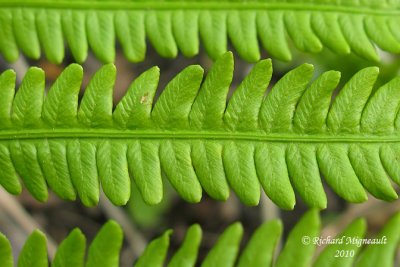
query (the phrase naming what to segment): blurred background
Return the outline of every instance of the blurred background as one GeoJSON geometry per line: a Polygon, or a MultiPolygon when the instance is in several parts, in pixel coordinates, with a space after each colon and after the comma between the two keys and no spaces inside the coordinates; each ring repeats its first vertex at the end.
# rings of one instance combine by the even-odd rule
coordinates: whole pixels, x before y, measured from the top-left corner
{"type": "MultiPolygon", "coordinates": [[[[202,201],[197,204],[189,204],[180,199],[165,178],[164,200],[159,205],[149,206],[144,203],[134,183],[132,187],[132,198],[125,207],[115,207],[102,195],[98,207],[88,208],[78,202],[64,202],[51,193],[48,203],[40,203],[35,200],[25,191],[19,196],[11,196],[0,187],[0,231],[10,239],[16,257],[30,232],[36,228],[42,229],[49,238],[50,258],[51,253],[73,228],[79,227],[87,237],[88,245],[102,225],[111,218],[121,224],[125,233],[124,244],[121,255],[121,267],[130,266],[141,253],[148,242],[168,229],[175,230],[171,238],[170,256],[179,247],[189,226],[194,223],[200,224],[203,230],[203,237],[199,257],[201,261],[223,230],[231,223],[239,221],[243,224],[245,231],[242,245],[246,243],[249,237],[262,222],[275,218],[282,219],[284,226],[284,238],[307,208],[299,197],[294,211],[281,211],[263,193],[260,205],[256,207],[248,207],[241,204],[233,192],[227,202],[218,202],[211,199],[204,193],[202,201]]],[[[337,196],[326,184],[325,189],[328,199],[328,208],[321,213],[324,228],[321,235],[335,235],[354,219],[360,216],[367,217],[368,223],[369,235],[373,237],[395,211],[400,211],[400,201],[389,203],[378,200],[371,196],[366,203],[356,205],[347,203],[337,196]]],[[[143,72],[153,66],[160,66],[161,76],[159,87],[159,93],[173,77],[184,68],[192,64],[200,64],[207,72],[213,63],[203,51],[198,56],[189,59],[179,55],[177,59],[162,59],[149,44],[145,62],[133,64],[127,61],[118,46],[116,59],[117,75],[114,96],[114,106],[120,100],[133,80],[143,72]]],[[[316,55],[303,54],[292,48],[296,60],[289,63],[273,60],[274,74],[270,87],[288,71],[305,62],[315,64],[315,77],[327,70],[337,70],[342,72],[341,86],[354,74],[362,68],[376,64],[361,59],[353,55],[339,57],[326,50],[316,55]]],[[[48,89],[65,67],[74,61],[66,50],[66,58],[62,65],[53,65],[44,58],[37,61],[28,60],[21,55],[17,62],[10,64],[1,59],[0,64],[1,71],[12,67],[17,73],[17,87],[30,65],[45,69],[48,89]]],[[[400,61],[398,57],[381,52],[382,62],[378,65],[382,71],[376,87],[399,75],[400,61]]],[[[252,65],[236,57],[234,79],[231,90],[235,89],[251,69],[252,65]]],[[[85,73],[82,89],[82,93],[93,75],[102,65],[90,53],[87,61],[83,64],[85,73]]],[[[264,50],[263,58],[269,58],[264,50]]]]}

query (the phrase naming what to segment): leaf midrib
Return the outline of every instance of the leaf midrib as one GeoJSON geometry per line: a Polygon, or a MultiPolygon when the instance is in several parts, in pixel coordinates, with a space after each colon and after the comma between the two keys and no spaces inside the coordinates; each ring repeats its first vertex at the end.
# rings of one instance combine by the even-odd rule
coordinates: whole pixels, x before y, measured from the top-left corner
{"type": "Polygon", "coordinates": [[[386,16],[390,15],[394,16],[400,14],[400,10],[396,10],[396,6],[379,7],[360,5],[349,5],[344,4],[338,5],[315,3],[279,3],[249,2],[245,3],[235,2],[214,1],[210,2],[148,2],[128,2],[116,1],[112,2],[106,1],[103,2],[95,1],[70,2],[66,1],[41,1],[29,0],[23,1],[0,1],[0,7],[11,7],[38,8],[77,9],[120,10],[141,10],[145,11],[149,9],[154,10],[242,10],[281,10],[304,11],[338,12],[356,14],[382,15],[386,16]]]}
{"type": "Polygon", "coordinates": [[[307,143],[396,143],[400,142],[400,135],[386,135],[352,134],[344,134],[340,135],[328,134],[313,134],[267,133],[259,131],[247,132],[208,131],[187,131],[181,130],[177,131],[155,130],[130,130],[108,129],[99,129],[70,128],[66,129],[42,129],[4,130],[0,131],[0,141],[11,140],[68,139],[167,139],[190,140],[213,140],[220,141],[231,140],[244,141],[267,142],[283,142],[288,143],[292,142],[307,143]]]}

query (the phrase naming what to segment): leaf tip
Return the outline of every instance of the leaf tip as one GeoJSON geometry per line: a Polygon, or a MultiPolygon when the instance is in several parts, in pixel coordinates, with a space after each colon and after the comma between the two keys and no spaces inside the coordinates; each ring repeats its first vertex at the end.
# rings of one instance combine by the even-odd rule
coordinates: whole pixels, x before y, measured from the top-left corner
{"type": "Polygon", "coordinates": [[[113,232],[114,234],[115,235],[122,238],[123,234],[123,232],[121,226],[114,220],[110,220],[101,228],[103,229],[107,232],[113,232]]]}
{"type": "Polygon", "coordinates": [[[202,234],[202,230],[200,225],[196,223],[196,224],[191,225],[188,230],[188,232],[191,231],[191,232],[195,232],[196,234],[200,235],[202,234]]]}
{"type": "Polygon", "coordinates": [[[376,66],[370,66],[372,67],[367,67],[359,71],[362,72],[366,73],[366,75],[374,76],[372,77],[374,78],[378,76],[380,72],[380,68],[376,66]]]}
{"type": "Polygon", "coordinates": [[[114,79],[116,75],[116,66],[112,63],[108,63],[101,67],[99,71],[97,72],[104,72],[113,77],[114,79]]]}
{"type": "Polygon", "coordinates": [[[33,237],[41,239],[47,240],[46,236],[45,235],[41,230],[37,229],[36,229],[31,233],[30,237],[33,237]]]}
{"type": "Polygon", "coordinates": [[[303,63],[305,64],[299,65],[301,66],[297,67],[305,72],[313,72],[314,70],[314,65],[307,63],[303,63]]]}
{"type": "Polygon", "coordinates": [[[229,58],[233,59],[233,52],[232,51],[228,51],[224,53],[218,58],[229,58]]]}
{"type": "Polygon", "coordinates": [[[149,68],[147,72],[149,72],[155,75],[158,75],[159,77],[160,73],[160,68],[158,66],[154,66],[150,68],[150,70],[149,68]]]}
{"type": "Polygon", "coordinates": [[[83,74],[83,68],[80,64],[74,63],[73,63],[69,65],[64,69],[64,71],[62,72],[69,71],[77,75],[82,76],[83,74]]]}
{"type": "Polygon", "coordinates": [[[241,222],[236,222],[234,223],[230,226],[229,226],[227,230],[230,229],[236,233],[240,235],[242,235],[244,230],[243,226],[241,222]]]}
{"type": "Polygon", "coordinates": [[[12,69],[8,69],[1,73],[1,76],[2,78],[11,79],[15,80],[16,78],[16,72],[12,69]]]}
{"type": "Polygon", "coordinates": [[[24,79],[30,77],[28,78],[39,79],[43,79],[43,81],[45,77],[45,73],[44,70],[38,67],[30,67],[27,72],[24,79]]]}
{"type": "Polygon", "coordinates": [[[334,70],[331,70],[326,72],[330,77],[330,78],[336,81],[340,81],[341,77],[341,72],[339,71],[334,70]]]}
{"type": "Polygon", "coordinates": [[[270,70],[268,69],[272,69],[272,61],[269,57],[268,59],[265,59],[261,60],[257,63],[256,64],[265,67],[263,68],[270,70]]]}
{"type": "Polygon", "coordinates": [[[275,233],[280,236],[282,234],[283,228],[283,224],[281,220],[277,219],[273,219],[263,223],[264,224],[260,227],[264,226],[267,227],[267,225],[272,228],[275,233]]]}
{"type": "Polygon", "coordinates": [[[168,237],[172,235],[173,234],[173,230],[171,229],[169,229],[165,231],[163,235],[165,236],[169,236],[168,237]]]}
{"type": "Polygon", "coordinates": [[[87,197],[82,198],[81,196],[81,200],[84,206],[88,207],[92,207],[96,206],[99,202],[99,196],[95,197],[93,196],[87,196],[89,197],[87,197]]]}
{"type": "Polygon", "coordinates": [[[81,238],[81,237],[85,238],[84,234],[82,233],[81,229],[77,228],[75,228],[71,231],[70,235],[73,236],[75,236],[81,238]]]}
{"type": "Polygon", "coordinates": [[[294,198],[293,200],[287,201],[289,202],[282,204],[284,205],[279,205],[279,206],[281,209],[290,211],[293,210],[296,204],[296,202],[294,198]]]}
{"type": "Polygon", "coordinates": [[[204,69],[199,65],[190,65],[192,66],[188,66],[184,71],[188,71],[189,72],[195,76],[199,76],[203,77],[204,71],[204,69]]]}
{"type": "Polygon", "coordinates": [[[312,227],[317,227],[319,228],[321,224],[319,214],[319,209],[315,208],[312,208],[304,214],[302,218],[302,220],[307,221],[311,228],[312,227]]]}
{"type": "Polygon", "coordinates": [[[39,201],[40,202],[44,203],[47,202],[48,198],[48,194],[47,190],[42,192],[41,192],[35,195],[34,194],[35,199],[39,201]]]}

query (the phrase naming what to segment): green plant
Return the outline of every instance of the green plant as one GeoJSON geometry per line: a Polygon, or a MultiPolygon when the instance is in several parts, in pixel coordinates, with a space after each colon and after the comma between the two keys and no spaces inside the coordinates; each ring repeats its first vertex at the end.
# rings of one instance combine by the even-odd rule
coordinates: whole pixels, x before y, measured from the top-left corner
{"type": "Polygon", "coordinates": [[[82,75],[81,67],[73,63],[60,76],[44,99],[44,73],[38,68],[29,69],[14,99],[14,72],[6,71],[0,77],[1,98],[0,107],[0,167],[0,184],[11,193],[17,194],[22,190],[16,171],[32,195],[41,202],[47,199],[47,183],[54,192],[64,199],[74,200],[77,193],[85,205],[95,205],[99,197],[99,180],[106,195],[116,205],[124,205],[130,197],[130,173],[134,179],[143,198],[148,204],[157,204],[162,198],[161,168],[180,196],[188,202],[199,202],[202,196],[202,188],[212,197],[219,200],[227,200],[230,185],[244,204],[257,206],[260,196],[260,184],[271,199],[282,208],[291,210],[296,202],[293,187],[310,207],[325,208],[327,201],[320,177],[320,170],[326,181],[338,195],[351,202],[361,202],[367,199],[365,189],[379,199],[396,200],[397,195],[390,183],[388,173],[394,182],[400,184],[399,167],[399,135],[400,119],[397,115],[400,101],[400,78],[396,78],[379,88],[370,95],[379,69],[372,67],[361,70],[342,88],[330,107],[331,97],[340,76],[338,72],[328,71],[312,82],[313,65],[304,64],[289,72],[264,96],[272,74],[271,60],[264,60],[257,63],[226,104],[226,99],[232,77],[233,61],[231,53],[227,53],[217,61],[204,81],[202,67],[190,66],[177,75],[167,86],[153,107],[153,98],[156,91],[159,73],[157,68],[149,69],[133,82],[125,96],[112,113],[112,96],[115,73],[114,65],[106,65],[97,72],[86,89],[78,111],[78,96],[82,75]]]}
{"type": "MultiPolygon", "coordinates": [[[[244,267],[252,266],[263,267],[271,266],[274,261],[274,266],[320,267],[324,266],[357,267],[379,266],[386,267],[393,266],[394,258],[400,238],[400,213],[394,215],[375,238],[375,242],[386,242],[386,244],[364,246],[360,243],[365,236],[366,226],[365,220],[360,218],[352,222],[342,233],[338,234],[336,238],[343,238],[343,244],[328,244],[320,254],[316,255],[315,251],[318,241],[312,241],[320,237],[320,221],[317,210],[308,211],[291,231],[278,257],[274,260],[274,253],[277,248],[282,231],[282,223],[278,220],[272,220],[261,225],[253,234],[238,258],[243,231],[242,225],[238,223],[231,224],[221,235],[202,262],[202,267],[216,266],[221,267],[229,267],[233,266],[244,267]],[[335,257],[337,250],[352,251],[352,257],[335,257]],[[354,238],[358,239],[359,243],[349,240],[354,238]]],[[[83,267],[86,261],[85,267],[118,267],[120,249],[123,240],[122,231],[119,225],[113,221],[109,221],[99,232],[89,247],[87,261],[84,260],[86,243],[85,238],[79,229],[73,230],[70,234],[60,245],[51,266],[56,267],[83,267]]],[[[202,237],[202,231],[199,225],[195,224],[188,229],[186,236],[179,250],[173,255],[168,264],[169,267],[186,267],[195,266],[198,254],[198,250],[202,237]]],[[[31,234],[21,252],[18,262],[18,267],[47,267],[48,263],[46,247],[46,238],[42,232],[37,230],[31,234]]],[[[171,230],[167,231],[149,244],[133,266],[138,267],[146,266],[156,267],[164,266],[169,245],[171,230]]],[[[3,267],[13,267],[13,261],[10,242],[0,232],[0,261],[3,267]]]]}
{"type": "MultiPolygon", "coordinates": [[[[205,78],[201,66],[190,66],[177,75],[154,102],[159,78],[159,68],[151,68],[136,79],[114,110],[112,97],[116,73],[114,64],[105,65],[94,75],[81,101],[78,97],[83,77],[82,67],[76,64],[69,65],[46,94],[44,72],[37,68],[30,68],[15,95],[15,73],[9,70],[0,75],[0,185],[13,195],[21,192],[20,176],[28,191],[39,201],[47,201],[49,188],[66,201],[80,198],[86,206],[98,204],[101,188],[114,205],[127,205],[132,187],[136,198],[142,197],[145,204],[131,199],[128,205],[138,225],[156,224],[163,206],[148,213],[149,206],[162,202],[166,179],[184,200],[193,203],[201,201],[203,190],[214,199],[226,201],[232,188],[243,204],[258,205],[262,188],[270,199],[283,209],[294,209],[296,192],[311,209],[290,232],[279,257],[273,258],[283,228],[279,220],[267,222],[258,228],[238,258],[243,229],[239,222],[228,227],[203,261],[202,266],[312,266],[393,266],[400,239],[400,214],[395,214],[377,237],[386,238],[387,244],[362,248],[354,244],[330,244],[319,254],[315,245],[302,245],[303,237],[319,237],[320,222],[317,210],[326,208],[327,200],[321,176],[337,195],[349,202],[367,201],[367,192],[380,199],[391,201],[399,198],[390,181],[400,185],[400,77],[385,84],[381,81],[397,72],[398,64],[392,61],[391,68],[376,84],[379,70],[375,67],[364,68],[349,79],[357,69],[381,60],[376,47],[391,53],[400,53],[399,1],[359,0],[352,1],[332,0],[153,0],[32,0],[22,1],[0,0],[0,55],[10,62],[17,60],[20,52],[29,58],[40,60],[42,51],[49,62],[60,63],[65,59],[65,46],[78,63],[86,61],[89,48],[102,63],[115,62],[117,41],[128,61],[139,62],[145,59],[148,42],[161,57],[174,58],[180,53],[189,58],[199,54],[200,43],[212,60],[219,58],[205,78]],[[314,54],[335,56],[335,61],[343,65],[342,55],[360,57],[355,65],[348,64],[348,82],[336,92],[341,73],[329,70],[315,78],[312,64],[302,64],[271,85],[272,71],[271,60],[261,60],[259,42],[271,57],[286,61],[291,60],[293,47],[301,51],[314,54]],[[227,101],[233,74],[233,56],[227,52],[228,42],[247,62],[258,62],[227,101]],[[338,250],[353,254],[336,257],[338,250]]],[[[124,240],[121,226],[111,220],[100,231],[90,246],[86,257],[86,238],[77,228],[62,242],[51,266],[74,267],[115,267],[119,265],[119,253],[124,240]]],[[[47,267],[48,261],[45,235],[37,230],[31,234],[19,256],[18,267],[47,267]]],[[[192,225],[182,245],[169,262],[169,266],[192,266],[196,264],[202,233],[200,225],[192,225]]],[[[134,266],[165,266],[171,231],[167,232],[149,244],[134,266]]],[[[11,267],[13,263],[11,243],[0,232],[0,267],[11,267]]],[[[339,236],[350,237],[365,237],[366,221],[358,218],[339,236]]]]}
{"type": "Polygon", "coordinates": [[[0,5],[0,52],[9,62],[18,59],[19,49],[28,57],[39,59],[42,48],[47,58],[53,62],[60,63],[64,57],[64,37],[76,61],[83,62],[87,56],[88,46],[102,62],[113,62],[115,55],[115,43],[117,38],[122,47],[125,55],[131,61],[137,62],[145,59],[147,38],[162,57],[175,58],[179,50],[186,56],[193,56],[199,53],[199,36],[207,53],[214,59],[227,50],[228,37],[240,56],[248,61],[255,62],[260,59],[258,38],[266,50],[274,57],[284,60],[291,60],[290,44],[286,37],[286,33],[297,48],[302,51],[316,53],[321,51],[324,46],[339,54],[348,54],[352,52],[362,57],[375,61],[379,60],[373,42],[382,49],[394,53],[400,53],[400,36],[398,12],[398,3],[394,1],[378,1],[374,0],[356,1],[308,0],[282,2],[271,0],[252,0],[248,1],[228,0],[217,1],[141,1],[137,0],[123,1],[86,1],[32,0],[20,2],[12,0],[1,0],[0,5]]]}

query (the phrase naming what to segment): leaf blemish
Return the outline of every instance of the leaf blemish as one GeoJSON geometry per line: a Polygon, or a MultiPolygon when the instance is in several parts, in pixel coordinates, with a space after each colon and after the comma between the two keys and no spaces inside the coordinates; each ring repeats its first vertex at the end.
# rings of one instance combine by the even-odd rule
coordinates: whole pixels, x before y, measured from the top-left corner
{"type": "Polygon", "coordinates": [[[148,92],[146,92],[141,98],[140,103],[143,104],[147,104],[148,102],[148,92]]]}

